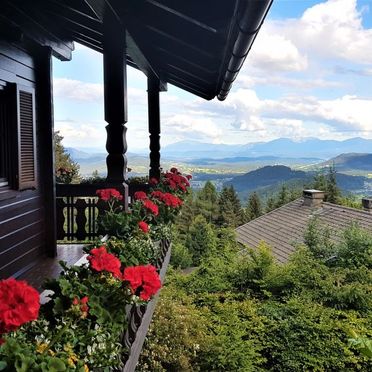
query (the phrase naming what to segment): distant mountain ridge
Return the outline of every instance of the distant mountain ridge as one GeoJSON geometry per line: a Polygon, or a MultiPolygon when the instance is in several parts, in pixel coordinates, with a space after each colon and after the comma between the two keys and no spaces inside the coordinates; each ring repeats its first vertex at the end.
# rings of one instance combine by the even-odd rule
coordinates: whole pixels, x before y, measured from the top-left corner
{"type": "Polygon", "coordinates": [[[257,157],[264,156],[314,158],[328,159],[336,156],[341,153],[355,153],[356,151],[364,153],[370,152],[372,147],[372,140],[358,137],[342,141],[332,140],[323,140],[315,138],[306,138],[300,141],[296,141],[286,138],[280,138],[272,141],[266,142],[251,143],[243,145],[232,145],[203,143],[195,141],[183,141],[166,146],[162,150],[162,155],[170,157],[181,157],[185,159],[208,158],[213,159],[217,159],[233,157],[257,157]]]}
{"type": "Polygon", "coordinates": [[[341,154],[327,161],[320,164],[322,166],[328,166],[334,164],[337,170],[340,171],[356,170],[371,171],[372,173],[372,153],[344,153],[346,154],[341,154]]]}
{"type": "MultiPolygon", "coordinates": [[[[250,193],[254,191],[263,192],[271,191],[279,188],[283,184],[302,186],[308,185],[311,183],[316,172],[307,172],[295,170],[285,166],[279,165],[273,166],[266,166],[239,176],[234,177],[225,184],[228,185],[233,185],[235,189],[243,199],[250,193]]],[[[365,177],[359,176],[352,176],[341,173],[336,174],[337,183],[341,190],[345,192],[363,193],[364,192],[372,192],[372,181],[365,177]]]]}

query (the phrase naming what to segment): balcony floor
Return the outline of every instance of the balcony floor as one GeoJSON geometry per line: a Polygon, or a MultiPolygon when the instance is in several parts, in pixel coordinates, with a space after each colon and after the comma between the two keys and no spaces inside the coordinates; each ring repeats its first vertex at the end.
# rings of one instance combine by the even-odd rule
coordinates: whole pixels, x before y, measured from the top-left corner
{"type": "Polygon", "coordinates": [[[62,245],[57,245],[57,257],[53,258],[45,257],[39,260],[39,262],[29,270],[20,276],[18,279],[25,280],[32,286],[42,292],[41,286],[46,278],[54,278],[58,277],[62,269],[59,264],[60,260],[66,261],[68,265],[72,265],[76,263],[84,254],[82,250],[84,245],[80,244],[66,244],[62,245]]]}

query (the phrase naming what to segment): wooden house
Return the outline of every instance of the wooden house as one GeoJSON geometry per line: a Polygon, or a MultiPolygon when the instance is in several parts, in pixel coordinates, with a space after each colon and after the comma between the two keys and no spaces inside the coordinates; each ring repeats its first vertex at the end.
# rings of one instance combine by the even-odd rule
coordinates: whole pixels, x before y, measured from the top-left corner
{"type": "MultiPolygon", "coordinates": [[[[69,205],[63,200],[75,200],[80,196],[93,196],[98,186],[69,185],[65,188],[56,187],[54,173],[52,56],[67,62],[73,57],[74,41],[103,54],[104,75],[104,106],[107,136],[107,179],[103,186],[119,188],[128,195],[126,180],[126,155],[127,89],[126,70],[128,65],[140,70],[147,76],[148,85],[149,165],[149,176],[157,176],[160,172],[160,118],[159,93],[166,91],[169,83],[207,100],[215,98],[224,100],[238,74],[273,0],[27,0],[1,0],[0,9],[0,279],[11,276],[20,277],[31,268],[42,264],[46,259],[57,255],[57,238],[73,236],[56,225],[57,219],[66,221],[70,227],[75,223],[86,226],[84,201],[69,205]],[[57,200],[57,192],[66,198],[57,200]],[[69,213],[75,208],[78,214],[69,213]]],[[[92,238],[96,232],[78,228],[77,237],[92,238]]],[[[136,339],[138,352],[141,347],[147,327],[142,337],[136,339]]],[[[144,323],[149,323],[152,312],[146,311],[149,315],[144,323]]],[[[94,221],[87,221],[91,228],[94,221]]]]}
{"type": "Polygon", "coordinates": [[[52,56],[68,62],[72,57],[74,46],[73,42],[77,42],[102,53],[104,70],[104,97],[107,138],[107,183],[125,188],[127,99],[126,69],[128,65],[143,71],[148,80],[148,97],[150,144],[150,175],[158,175],[160,164],[160,125],[159,92],[166,91],[168,82],[205,99],[225,99],[246,57],[271,4],[271,0],[195,0],[183,1],[161,0],[2,0],[0,10],[0,277],[18,276],[32,266],[44,255],[56,256],[56,194],[53,158],[53,105],[52,56]]]}

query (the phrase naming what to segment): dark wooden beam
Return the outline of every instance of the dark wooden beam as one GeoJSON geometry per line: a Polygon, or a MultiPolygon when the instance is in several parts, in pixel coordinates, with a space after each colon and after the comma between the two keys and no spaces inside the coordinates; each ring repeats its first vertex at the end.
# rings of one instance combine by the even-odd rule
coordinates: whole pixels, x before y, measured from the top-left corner
{"type": "Polygon", "coordinates": [[[14,27],[18,27],[24,32],[26,36],[42,46],[46,46],[51,48],[55,57],[66,61],[71,59],[74,48],[72,41],[66,40],[59,36],[54,34],[41,23],[39,18],[32,15],[27,7],[21,7],[10,1],[6,1],[2,6],[1,11],[4,15],[14,27]]]}
{"type": "Polygon", "coordinates": [[[85,0],[85,1],[103,23],[104,22],[105,17],[111,17],[121,24],[125,23],[126,35],[126,51],[138,68],[147,76],[154,75],[160,82],[161,91],[167,91],[167,85],[165,81],[163,81],[155,65],[145,54],[142,47],[138,43],[138,39],[136,36],[136,30],[134,25],[129,18],[127,19],[118,15],[117,7],[121,4],[112,0],[85,0]]]}
{"type": "MultiPolygon", "coordinates": [[[[144,1],[149,4],[150,4],[167,12],[196,26],[197,26],[205,31],[208,31],[212,33],[217,33],[217,32],[216,28],[210,26],[194,18],[188,16],[170,7],[166,6],[166,5],[154,0],[142,0],[144,1]]],[[[135,0],[136,2],[140,0],[135,0]]]]}
{"type": "Polygon", "coordinates": [[[160,78],[160,74],[154,66],[144,54],[139,47],[129,32],[127,31],[126,35],[127,45],[127,51],[140,70],[147,76],[154,76],[159,82],[160,91],[167,91],[167,83],[160,78]]]}
{"type": "Polygon", "coordinates": [[[36,64],[36,87],[37,117],[39,140],[38,148],[40,149],[39,158],[43,159],[40,163],[43,182],[41,186],[43,188],[45,219],[46,223],[45,228],[45,244],[48,255],[54,257],[57,255],[56,235],[56,196],[55,173],[54,136],[53,96],[52,69],[52,50],[48,47],[39,47],[35,54],[36,64]]]}
{"type": "Polygon", "coordinates": [[[152,76],[148,76],[148,125],[150,136],[150,147],[150,162],[149,177],[152,178],[153,177],[159,180],[160,176],[160,134],[161,130],[160,119],[160,103],[159,94],[160,90],[159,81],[156,77],[152,76]]]}

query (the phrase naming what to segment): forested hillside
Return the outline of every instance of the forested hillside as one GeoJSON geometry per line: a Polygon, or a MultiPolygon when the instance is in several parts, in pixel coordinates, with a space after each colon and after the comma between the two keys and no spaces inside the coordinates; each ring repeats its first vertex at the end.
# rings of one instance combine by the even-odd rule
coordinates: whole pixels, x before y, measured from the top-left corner
{"type": "MultiPolygon", "coordinates": [[[[263,204],[257,194],[251,194],[246,208],[242,208],[233,187],[225,187],[219,195],[209,181],[200,192],[190,196],[177,220],[173,241],[172,263],[174,270],[168,275],[138,367],[139,371],[308,371],[312,370],[333,371],[370,371],[372,352],[371,348],[372,326],[371,270],[372,266],[372,235],[352,225],[340,233],[342,238],[339,244],[330,244],[329,232],[314,220],[307,230],[304,246],[300,246],[287,264],[281,266],[275,262],[268,246],[263,242],[257,251],[248,250],[243,253],[234,238],[234,227],[261,214],[268,206],[263,204]]],[[[326,182],[333,198],[338,203],[340,196],[333,179],[317,177],[314,182],[326,182]]],[[[291,194],[284,186],[280,193],[272,198],[272,207],[276,207],[290,198],[291,194]]]]}
{"type": "MultiPolygon", "coordinates": [[[[276,191],[280,188],[282,184],[286,184],[292,188],[305,188],[310,187],[314,178],[319,175],[326,174],[329,172],[329,168],[320,172],[306,172],[292,169],[286,166],[280,165],[274,166],[266,166],[242,175],[236,176],[226,183],[226,185],[233,185],[242,200],[246,199],[249,194],[254,191],[263,196],[267,195],[276,191]]],[[[339,188],[344,192],[361,193],[365,193],[372,189],[372,182],[365,177],[348,175],[338,172],[335,175],[339,188]]]]}

